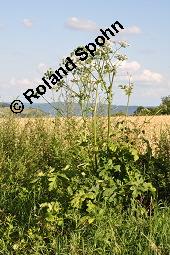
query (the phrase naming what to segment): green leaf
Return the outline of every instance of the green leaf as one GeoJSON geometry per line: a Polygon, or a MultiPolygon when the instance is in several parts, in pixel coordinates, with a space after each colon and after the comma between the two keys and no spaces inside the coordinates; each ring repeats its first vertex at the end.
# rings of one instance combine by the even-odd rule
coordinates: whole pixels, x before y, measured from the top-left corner
{"type": "Polygon", "coordinates": [[[49,180],[49,186],[48,190],[51,191],[57,188],[57,180],[56,176],[52,176],[54,177],[50,177],[49,180]]]}
{"type": "Polygon", "coordinates": [[[115,171],[116,172],[120,172],[121,166],[120,165],[117,165],[113,166],[113,167],[115,171]]]}
{"type": "Polygon", "coordinates": [[[134,161],[137,161],[139,158],[138,153],[136,149],[132,148],[130,151],[134,158],[134,161]]]}

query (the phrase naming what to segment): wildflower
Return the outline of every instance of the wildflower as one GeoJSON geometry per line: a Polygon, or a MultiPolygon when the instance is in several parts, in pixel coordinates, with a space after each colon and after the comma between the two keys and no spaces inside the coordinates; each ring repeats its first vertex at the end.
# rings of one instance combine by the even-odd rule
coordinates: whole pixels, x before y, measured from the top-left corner
{"type": "Polygon", "coordinates": [[[129,46],[129,44],[125,41],[120,41],[118,42],[121,47],[125,48],[129,46]]]}
{"type": "Polygon", "coordinates": [[[123,61],[128,59],[126,55],[118,54],[114,56],[116,57],[114,58],[116,58],[120,61],[123,61]]]}

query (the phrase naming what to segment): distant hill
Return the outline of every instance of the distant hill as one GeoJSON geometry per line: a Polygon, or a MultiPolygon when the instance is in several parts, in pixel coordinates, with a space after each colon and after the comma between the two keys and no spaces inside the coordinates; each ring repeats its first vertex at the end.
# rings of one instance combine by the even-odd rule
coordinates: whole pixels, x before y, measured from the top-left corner
{"type": "Polygon", "coordinates": [[[0,107],[10,107],[10,104],[8,103],[0,102],[0,107]]]}
{"type": "MultiPolygon", "coordinates": [[[[68,114],[67,113],[67,107],[65,103],[63,102],[58,102],[54,103],[51,103],[51,105],[47,103],[39,103],[41,104],[33,103],[32,106],[34,108],[39,109],[51,115],[52,116],[54,116],[60,112],[64,115],[68,114]]],[[[111,110],[111,114],[113,115],[119,112],[127,113],[126,112],[126,106],[121,105],[117,106],[116,105],[112,105],[111,110]]],[[[70,109],[70,113],[75,116],[79,116],[81,115],[80,106],[77,102],[72,105],[72,109],[70,109]]],[[[101,104],[99,105],[98,114],[102,116],[106,116],[107,114],[107,105],[103,104],[101,104]]],[[[138,106],[129,106],[128,113],[129,115],[133,115],[133,114],[136,110],[138,106]]],[[[30,104],[28,103],[25,104],[25,108],[30,107],[30,104]]]]}
{"type": "MultiPolygon", "coordinates": [[[[50,103],[52,104],[46,103],[34,103],[31,105],[28,103],[24,103],[24,107],[25,107],[24,111],[20,114],[17,115],[21,117],[42,116],[51,116],[60,115],[61,112],[63,114],[62,115],[66,116],[68,109],[67,110],[67,105],[63,102],[58,102],[54,103],[50,103]]],[[[0,117],[11,113],[9,106],[10,106],[10,103],[0,103],[0,117]]],[[[111,115],[115,115],[115,114],[120,112],[122,113],[126,113],[126,106],[121,105],[115,106],[117,105],[112,105],[111,108],[111,115]]],[[[80,106],[78,103],[73,103],[72,108],[73,109],[69,109],[70,115],[76,116],[80,116],[81,115],[80,106]]],[[[99,104],[98,111],[98,115],[102,116],[106,116],[107,114],[107,105],[105,104],[99,104]]],[[[135,112],[138,106],[129,106],[128,110],[128,114],[131,115],[135,112]]]]}
{"type": "MultiPolygon", "coordinates": [[[[16,114],[17,117],[39,117],[48,116],[49,114],[45,112],[40,109],[28,108],[29,109],[24,109],[24,111],[20,114],[16,114]]],[[[0,117],[6,117],[12,115],[12,113],[9,106],[8,107],[4,106],[1,106],[0,104],[0,117]]]]}
{"type": "MultiPolygon", "coordinates": [[[[24,109],[22,113],[21,114],[22,117],[45,117],[49,116],[49,114],[40,109],[32,108],[27,108],[29,109],[24,109]]],[[[19,114],[18,115],[20,118],[19,114]]]]}

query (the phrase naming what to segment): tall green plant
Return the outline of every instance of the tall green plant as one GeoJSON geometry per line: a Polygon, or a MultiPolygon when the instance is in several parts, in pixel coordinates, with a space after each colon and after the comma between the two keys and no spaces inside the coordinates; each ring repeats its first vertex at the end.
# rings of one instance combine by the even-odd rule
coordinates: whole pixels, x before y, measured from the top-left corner
{"type": "MultiPolygon", "coordinates": [[[[123,61],[128,58],[124,55],[120,54],[119,51],[123,48],[125,48],[129,45],[125,42],[120,42],[117,44],[115,43],[113,44],[107,41],[104,46],[97,49],[94,56],[88,56],[87,60],[83,61],[75,57],[74,51],[70,56],[78,67],[72,71],[72,74],[69,74],[69,83],[68,78],[62,80],[62,88],[71,91],[72,95],[78,102],[80,104],[83,120],[85,120],[87,116],[92,115],[92,122],[94,142],[94,146],[95,164],[97,168],[97,119],[98,111],[99,97],[104,99],[107,103],[107,140],[109,143],[111,120],[111,108],[113,101],[113,91],[114,79],[116,75],[118,67],[120,66],[123,61]]],[[[57,84],[56,86],[57,90],[61,86],[57,84]]]]}

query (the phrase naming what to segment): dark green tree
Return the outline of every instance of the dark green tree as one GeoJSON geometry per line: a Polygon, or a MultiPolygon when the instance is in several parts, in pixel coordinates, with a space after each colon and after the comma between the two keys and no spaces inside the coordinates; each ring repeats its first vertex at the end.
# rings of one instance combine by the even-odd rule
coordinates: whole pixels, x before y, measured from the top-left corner
{"type": "Polygon", "coordinates": [[[167,96],[162,98],[161,101],[161,105],[160,106],[162,109],[161,113],[164,114],[170,114],[170,95],[167,96]]]}

